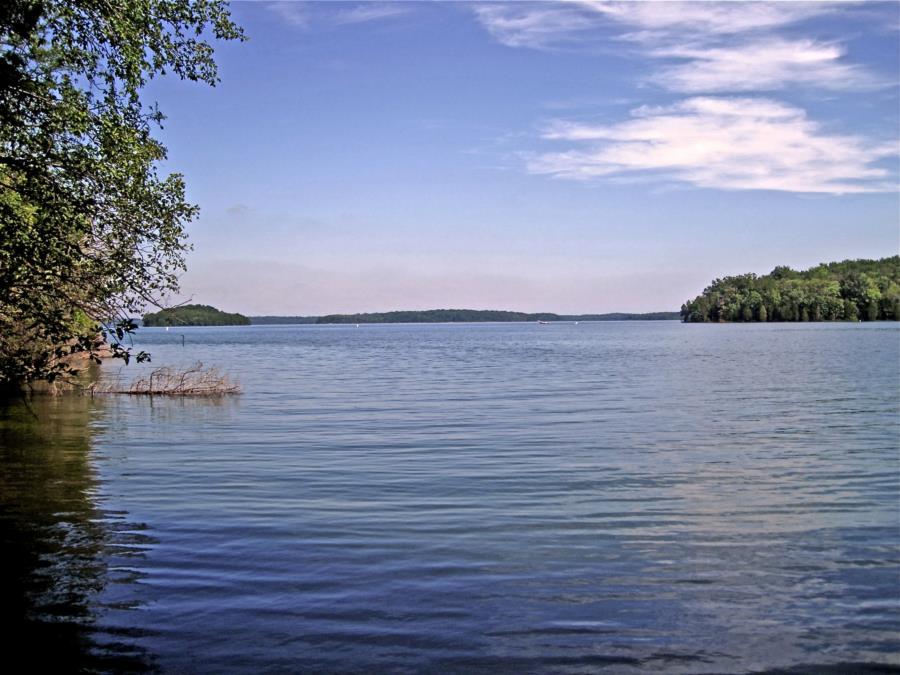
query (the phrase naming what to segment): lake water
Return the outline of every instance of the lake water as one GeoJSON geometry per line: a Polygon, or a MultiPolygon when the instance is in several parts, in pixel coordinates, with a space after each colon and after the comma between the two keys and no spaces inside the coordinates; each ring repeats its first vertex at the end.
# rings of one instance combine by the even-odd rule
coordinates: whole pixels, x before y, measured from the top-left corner
{"type": "Polygon", "coordinates": [[[711,672],[896,672],[900,662],[900,328],[897,324],[683,325],[676,322],[323,326],[140,329],[138,346],[152,350],[155,364],[182,365],[202,359],[239,379],[245,393],[221,400],[65,397],[9,406],[0,413],[0,529],[5,567],[2,602],[9,658],[19,650],[34,663],[98,670],[188,672],[466,672],[470,673],[711,672]]]}

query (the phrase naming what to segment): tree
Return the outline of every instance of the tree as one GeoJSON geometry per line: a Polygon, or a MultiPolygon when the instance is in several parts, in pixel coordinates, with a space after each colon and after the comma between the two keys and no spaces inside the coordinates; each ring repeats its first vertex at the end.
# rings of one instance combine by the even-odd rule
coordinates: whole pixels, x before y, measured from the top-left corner
{"type": "Polygon", "coordinates": [[[866,304],[865,308],[865,312],[864,316],[867,321],[876,321],[879,317],[879,306],[877,300],[871,298],[866,304]]]}
{"type": "Polygon", "coordinates": [[[788,266],[776,266],[770,274],[769,276],[775,279],[787,279],[792,278],[796,276],[796,272],[788,266]]]}
{"type": "Polygon", "coordinates": [[[177,288],[177,273],[184,269],[185,225],[197,215],[197,207],[186,202],[181,175],[160,176],[156,165],[166,157],[166,150],[151,134],[165,119],[156,107],[142,101],[142,90],[150,79],[170,72],[182,79],[216,84],[217,72],[210,40],[243,39],[223,0],[6,0],[0,4],[0,340],[0,384],[53,378],[72,369],[63,357],[72,352],[83,352],[96,359],[97,334],[109,339],[115,356],[128,360],[132,352],[121,343],[135,327],[129,317],[177,288]]]}

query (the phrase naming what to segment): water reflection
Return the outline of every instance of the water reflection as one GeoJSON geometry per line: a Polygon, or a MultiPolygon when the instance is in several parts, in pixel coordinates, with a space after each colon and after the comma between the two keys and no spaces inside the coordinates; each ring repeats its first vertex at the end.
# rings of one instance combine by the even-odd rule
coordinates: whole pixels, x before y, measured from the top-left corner
{"type": "Polygon", "coordinates": [[[0,404],[0,526],[5,580],[0,591],[0,617],[6,630],[7,660],[66,671],[146,671],[155,669],[151,657],[131,643],[128,633],[102,627],[105,615],[128,608],[127,593],[118,592],[112,587],[135,581],[125,560],[141,555],[148,539],[121,514],[104,511],[98,501],[98,481],[91,463],[92,437],[104,414],[102,401],[78,396],[38,396],[29,401],[5,401],[0,404]]]}

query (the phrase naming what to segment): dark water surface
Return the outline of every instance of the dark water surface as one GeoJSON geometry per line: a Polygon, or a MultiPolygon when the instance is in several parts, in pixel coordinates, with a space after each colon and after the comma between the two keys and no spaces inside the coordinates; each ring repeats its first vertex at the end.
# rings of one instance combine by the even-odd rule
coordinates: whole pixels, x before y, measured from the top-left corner
{"type": "Polygon", "coordinates": [[[780,669],[815,672],[886,672],[900,664],[900,329],[897,324],[683,325],[671,321],[565,325],[510,324],[253,327],[139,331],[156,364],[188,364],[200,358],[238,377],[245,394],[221,401],[122,398],[34,400],[33,414],[17,404],[0,411],[0,530],[5,568],[2,601],[11,652],[40,641],[57,646],[51,656],[75,669],[186,672],[750,672],[780,669]]]}

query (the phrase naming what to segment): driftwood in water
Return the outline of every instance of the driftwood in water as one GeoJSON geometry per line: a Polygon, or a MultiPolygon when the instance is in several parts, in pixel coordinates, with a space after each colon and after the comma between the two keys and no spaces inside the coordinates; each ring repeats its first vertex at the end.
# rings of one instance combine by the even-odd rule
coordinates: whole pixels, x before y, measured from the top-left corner
{"type": "Polygon", "coordinates": [[[199,362],[187,369],[176,369],[165,367],[155,369],[146,376],[135,380],[127,385],[117,382],[102,381],[91,387],[91,393],[161,396],[217,396],[240,393],[240,387],[221,374],[214,368],[204,368],[203,364],[199,362]]]}

